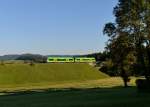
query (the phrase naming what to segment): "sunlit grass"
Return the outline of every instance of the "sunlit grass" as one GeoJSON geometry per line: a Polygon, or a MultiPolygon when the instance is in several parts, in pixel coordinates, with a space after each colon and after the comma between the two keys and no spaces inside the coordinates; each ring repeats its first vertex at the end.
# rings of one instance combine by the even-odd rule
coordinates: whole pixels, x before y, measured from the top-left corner
{"type": "Polygon", "coordinates": [[[34,88],[53,87],[65,87],[71,86],[68,84],[75,84],[87,82],[87,83],[90,81],[97,80],[110,77],[105,74],[98,71],[98,69],[88,64],[81,63],[83,64],[71,63],[66,63],[64,64],[36,64],[32,66],[31,66],[28,64],[10,64],[0,65],[0,90],[12,88],[18,89],[22,88],[29,89],[33,87],[34,88]]]}

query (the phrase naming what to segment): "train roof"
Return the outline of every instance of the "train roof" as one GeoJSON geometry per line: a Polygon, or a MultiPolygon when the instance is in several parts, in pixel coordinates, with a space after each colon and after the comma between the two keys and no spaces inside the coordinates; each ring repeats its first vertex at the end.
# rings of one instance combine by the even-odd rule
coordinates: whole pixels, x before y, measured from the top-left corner
{"type": "Polygon", "coordinates": [[[95,59],[95,57],[47,57],[50,58],[90,58],[95,59]]]}

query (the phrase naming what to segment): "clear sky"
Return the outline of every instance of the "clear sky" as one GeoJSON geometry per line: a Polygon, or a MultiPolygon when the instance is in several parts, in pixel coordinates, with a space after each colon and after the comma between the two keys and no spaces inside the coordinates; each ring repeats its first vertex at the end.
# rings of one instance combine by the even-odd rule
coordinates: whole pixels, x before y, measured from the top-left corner
{"type": "Polygon", "coordinates": [[[117,3],[118,0],[0,0],[0,55],[9,54],[35,53],[47,55],[52,54],[80,54],[96,52],[103,51],[107,37],[103,35],[102,31],[105,23],[115,20],[112,14],[113,8],[117,3]]]}

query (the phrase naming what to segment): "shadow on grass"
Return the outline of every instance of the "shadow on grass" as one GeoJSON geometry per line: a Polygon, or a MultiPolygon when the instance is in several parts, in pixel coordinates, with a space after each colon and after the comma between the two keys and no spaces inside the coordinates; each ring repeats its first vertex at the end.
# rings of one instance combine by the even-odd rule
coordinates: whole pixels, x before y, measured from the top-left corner
{"type": "Polygon", "coordinates": [[[99,106],[104,107],[134,107],[132,106],[141,107],[149,107],[150,105],[150,94],[139,94],[137,91],[136,87],[129,87],[125,88],[120,86],[115,86],[117,87],[105,88],[85,88],[87,89],[79,88],[71,88],[55,89],[29,90],[24,91],[6,92],[3,91],[4,95],[1,95],[0,98],[0,106],[3,107],[101,107],[99,106]]]}
{"type": "Polygon", "coordinates": [[[94,88],[55,88],[41,89],[27,90],[21,91],[23,90],[11,91],[2,91],[0,92],[1,94],[0,96],[14,96],[19,95],[32,94],[47,93],[56,93],[61,92],[59,93],[64,92],[79,92],[77,91],[84,92],[92,92],[92,91],[96,92],[94,91],[99,92],[113,92],[121,90],[123,91],[124,90],[132,90],[137,91],[137,88],[135,86],[131,86],[124,88],[126,87],[120,86],[114,86],[116,87],[101,88],[100,87],[94,88]]]}

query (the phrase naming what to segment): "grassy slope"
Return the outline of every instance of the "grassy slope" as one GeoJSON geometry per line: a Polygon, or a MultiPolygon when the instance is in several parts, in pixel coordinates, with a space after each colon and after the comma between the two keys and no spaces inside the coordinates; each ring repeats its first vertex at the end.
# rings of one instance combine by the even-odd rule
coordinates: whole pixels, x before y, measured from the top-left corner
{"type": "MultiPolygon", "coordinates": [[[[1,78],[0,87],[5,85],[3,84],[7,82],[7,85],[12,85],[16,86],[16,84],[20,86],[21,82],[24,86],[29,87],[30,85],[32,90],[33,86],[33,82],[39,82],[38,78],[42,78],[40,82],[44,83],[42,87],[44,88],[43,90],[27,91],[22,92],[20,91],[12,93],[14,94],[8,93],[4,93],[2,92],[0,96],[0,106],[3,107],[142,107],[149,107],[150,105],[150,93],[138,93],[135,87],[130,87],[126,89],[121,87],[117,87],[122,85],[122,81],[121,78],[106,78],[107,76],[98,72],[97,70],[88,65],[84,64],[74,65],[70,64],[69,69],[68,67],[66,68],[67,65],[60,64],[56,66],[55,64],[37,65],[33,66],[35,67],[31,67],[28,65],[24,65],[20,64],[22,65],[9,65],[1,66],[0,69],[0,80],[1,78]],[[61,89],[57,90],[53,89],[44,89],[47,88],[65,88],[71,87],[76,88],[83,88],[81,89],[64,89],[66,90],[61,89]],[[42,77],[43,73],[43,72],[48,75],[45,75],[48,79],[45,80],[43,76],[42,77]],[[53,74],[57,74],[52,70],[56,70],[59,72],[59,76],[53,74]],[[102,88],[90,89],[83,89],[86,88],[90,88],[93,87],[100,87],[102,88]],[[67,75],[68,76],[75,76],[73,77],[68,77],[66,78],[66,75],[64,75],[64,70],[67,75]],[[47,84],[48,86],[50,79],[53,84],[51,84],[47,87],[47,84]],[[61,81],[61,79],[65,79],[64,78],[66,79],[65,81],[61,81]],[[52,78],[53,76],[58,78],[57,79],[52,78]],[[78,75],[81,73],[78,71],[82,71],[81,75],[78,75]],[[59,71],[60,67],[63,70],[59,71]],[[70,71],[71,68],[75,68],[74,69],[70,71]],[[49,72],[52,74],[54,75],[50,75],[49,72]],[[90,75],[85,75],[88,73],[90,75]],[[71,82],[66,82],[68,80],[71,82]],[[73,75],[72,71],[74,71],[73,75]],[[21,71],[21,75],[19,75],[20,73],[21,71]],[[36,76],[36,78],[34,77],[32,76],[36,76]]],[[[134,82],[135,78],[129,83],[133,86],[135,85],[134,82]]]]}
{"type": "Polygon", "coordinates": [[[35,85],[45,85],[65,83],[72,82],[78,82],[90,80],[94,80],[108,77],[108,76],[100,72],[95,68],[87,64],[72,64],[66,63],[68,64],[37,64],[33,66],[31,66],[27,64],[9,64],[3,65],[5,66],[0,65],[0,86],[1,88],[5,87],[29,87],[35,85]]]}

